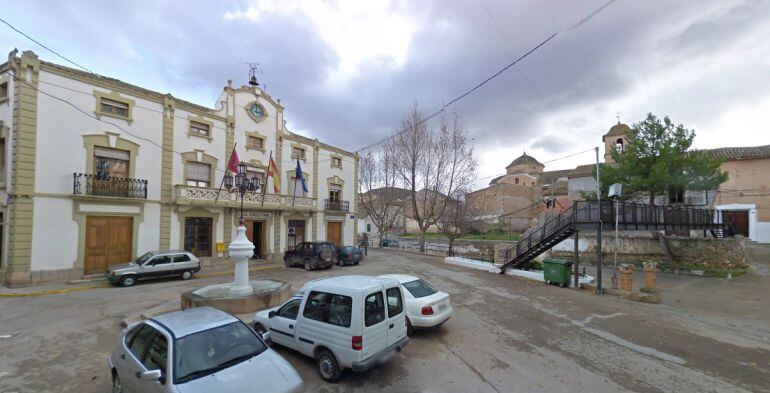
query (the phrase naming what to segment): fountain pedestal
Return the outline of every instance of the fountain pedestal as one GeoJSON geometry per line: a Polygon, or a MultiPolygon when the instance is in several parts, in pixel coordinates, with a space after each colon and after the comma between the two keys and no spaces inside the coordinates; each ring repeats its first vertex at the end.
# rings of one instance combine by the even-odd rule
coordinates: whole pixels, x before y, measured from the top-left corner
{"type": "Polygon", "coordinates": [[[237,234],[234,240],[230,243],[229,254],[234,263],[234,281],[230,283],[208,285],[193,291],[183,293],[181,297],[181,305],[182,309],[201,306],[211,306],[233,314],[244,314],[254,312],[279,305],[291,296],[291,286],[284,282],[273,280],[249,280],[249,272],[248,261],[253,253],[254,245],[247,239],[245,226],[240,225],[237,230],[237,234]]]}

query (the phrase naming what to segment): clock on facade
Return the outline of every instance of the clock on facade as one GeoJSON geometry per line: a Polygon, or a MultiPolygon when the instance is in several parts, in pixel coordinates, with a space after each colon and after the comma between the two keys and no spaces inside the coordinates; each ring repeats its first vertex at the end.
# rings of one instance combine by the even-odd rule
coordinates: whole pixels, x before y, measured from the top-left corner
{"type": "Polygon", "coordinates": [[[265,111],[263,107],[257,103],[253,103],[249,106],[248,111],[249,113],[255,120],[259,120],[258,121],[263,119],[265,115],[265,111]]]}

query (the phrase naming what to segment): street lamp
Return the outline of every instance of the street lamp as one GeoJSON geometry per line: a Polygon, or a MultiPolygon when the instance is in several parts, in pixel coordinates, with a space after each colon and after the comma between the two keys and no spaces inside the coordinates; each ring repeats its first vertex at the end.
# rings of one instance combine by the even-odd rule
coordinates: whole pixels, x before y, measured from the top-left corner
{"type": "Polygon", "coordinates": [[[615,231],[614,248],[613,267],[612,284],[612,289],[618,289],[617,268],[617,260],[618,238],[618,226],[619,222],[618,215],[618,211],[619,197],[621,196],[622,188],[622,184],[618,183],[615,183],[610,186],[608,193],[608,196],[613,199],[615,207],[615,231]]]}
{"type": "Polygon", "coordinates": [[[237,166],[237,173],[234,175],[227,174],[224,179],[224,185],[229,192],[237,192],[240,196],[241,201],[240,208],[240,219],[239,224],[244,225],[243,212],[243,205],[244,195],[249,192],[256,192],[259,187],[259,177],[248,178],[246,170],[247,166],[243,163],[239,163],[237,166]]]}

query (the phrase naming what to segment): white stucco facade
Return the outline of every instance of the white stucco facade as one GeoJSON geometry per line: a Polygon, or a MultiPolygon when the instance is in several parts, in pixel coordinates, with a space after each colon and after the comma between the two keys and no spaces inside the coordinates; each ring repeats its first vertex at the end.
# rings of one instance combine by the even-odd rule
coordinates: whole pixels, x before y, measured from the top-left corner
{"type": "Polygon", "coordinates": [[[128,260],[149,251],[163,249],[188,249],[213,262],[225,256],[239,219],[240,200],[236,193],[216,192],[227,172],[227,164],[234,147],[240,161],[247,165],[247,175],[264,184],[271,153],[280,179],[280,191],[274,193],[272,177],[260,191],[244,195],[244,216],[250,238],[256,244],[255,257],[277,259],[298,241],[333,240],[341,246],[356,243],[356,179],[357,155],[286,130],[281,102],[254,86],[235,87],[229,82],[212,107],[204,107],[158,92],[39,60],[33,52],[12,53],[8,62],[0,65],[0,87],[6,89],[6,98],[0,98],[0,135],[6,164],[0,168],[0,211],[3,220],[0,274],[11,284],[77,278],[90,274],[100,274],[106,265],[128,260]],[[291,155],[298,148],[304,151],[300,161],[308,192],[295,194],[291,188],[297,162],[291,155]],[[11,179],[29,179],[27,186],[10,186],[11,179]],[[9,76],[26,75],[22,83],[9,76]],[[27,140],[35,143],[10,143],[27,140]]]}

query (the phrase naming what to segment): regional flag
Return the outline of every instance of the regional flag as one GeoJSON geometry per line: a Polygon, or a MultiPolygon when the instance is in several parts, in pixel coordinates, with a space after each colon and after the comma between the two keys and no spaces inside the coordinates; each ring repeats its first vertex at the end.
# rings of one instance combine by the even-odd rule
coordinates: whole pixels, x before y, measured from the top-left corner
{"type": "Polygon", "coordinates": [[[272,176],[273,180],[274,192],[279,194],[280,190],[280,174],[278,173],[278,169],[276,164],[272,157],[272,153],[269,160],[268,174],[267,175],[268,177],[272,176]]]}

